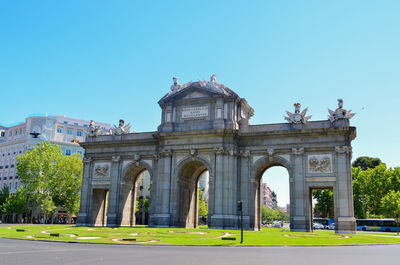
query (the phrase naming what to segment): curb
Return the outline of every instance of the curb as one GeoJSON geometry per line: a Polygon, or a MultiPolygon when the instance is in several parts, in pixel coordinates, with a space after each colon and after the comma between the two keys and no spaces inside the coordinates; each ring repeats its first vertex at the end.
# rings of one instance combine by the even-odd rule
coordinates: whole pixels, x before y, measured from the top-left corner
{"type": "Polygon", "coordinates": [[[156,247],[227,247],[250,248],[270,248],[283,247],[288,248],[295,247],[293,248],[300,247],[346,247],[375,246],[383,246],[400,245],[400,243],[393,243],[371,244],[352,244],[330,245],[184,245],[180,244],[172,245],[160,244],[162,245],[154,244],[132,244],[110,243],[98,243],[75,241],[64,241],[60,240],[56,241],[50,240],[37,240],[17,238],[0,237],[0,238],[10,240],[20,240],[38,242],[58,243],[71,244],[77,244],[100,245],[109,245],[128,246],[147,247],[145,246],[156,247]]]}

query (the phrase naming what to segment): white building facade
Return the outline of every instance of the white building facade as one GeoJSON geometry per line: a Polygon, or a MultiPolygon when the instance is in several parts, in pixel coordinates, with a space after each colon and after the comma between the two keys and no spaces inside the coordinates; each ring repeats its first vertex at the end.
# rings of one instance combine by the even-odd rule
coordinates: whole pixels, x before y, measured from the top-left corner
{"type": "MultiPolygon", "coordinates": [[[[20,185],[20,181],[17,172],[16,165],[18,156],[33,148],[38,143],[45,141],[49,141],[54,144],[59,144],[64,155],[70,155],[78,153],[83,157],[84,149],[79,146],[79,142],[84,142],[86,135],[86,127],[88,127],[90,122],[85,120],[69,118],[64,116],[33,116],[25,119],[25,122],[10,127],[0,126],[0,188],[7,185],[12,193],[16,191],[20,185]]],[[[102,123],[96,123],[96,127],[100,127],[103,130],[110,130],[110,124],[102,123]]]]}

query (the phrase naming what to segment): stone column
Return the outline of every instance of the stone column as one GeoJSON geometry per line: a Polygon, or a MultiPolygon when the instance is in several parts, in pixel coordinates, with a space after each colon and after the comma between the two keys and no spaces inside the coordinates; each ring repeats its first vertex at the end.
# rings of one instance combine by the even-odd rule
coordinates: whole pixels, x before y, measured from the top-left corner
{"type": "Polygon", "coordinates": [[[91,157],[85,157],[83,160],[84,165],[82,182],[81,191],[80,205],[80,209],[77,220],[77,225],[82,226],[87,226],[92,225],[91,222],[91,201],[92,203],[91,196],[91,187],[90,183],[91,179],[91,173],[92,161],[93,161],[91,157]]]}
{"type": "Polygon", "coordinates": [[[120,189],[121,176],[120,169],[120,160],[121,162],[120,156],[112,156],[111,161],[112,161],[111,166],[110,176],[111,186],[109,193],[109,198],[107,214],[107,226],[118,226],[120,225],[120,221],[118,217],[119,213],[120,195],[119,197],[120,189]]]}
{"type": "Polygon", "coordinates": [[[304,148],[292,148],[293,164],[293,191],[291,191],[291,197],[294,197],[291,201],[290,210],[291,214],[290,221],[290,225],[291,231],[295,231],[300,232],[310,231],[308,223],[310,213],[306,212],[308,201],[308,192],[305,187],[305,174],[303,166],[304,158],[304,148]]]}
{"type": "Polygon", "coordinates": [[[352,234],[356,233],[356,221],[354,217],[353,196],[352,184],[351,169],[351,152],[352,154],[351,146],[338,146],[334,148],[336,152],[337,174],[337,178],[335,190],[334,194],[335,198],[335,233],[343,233],[352,234]]]}

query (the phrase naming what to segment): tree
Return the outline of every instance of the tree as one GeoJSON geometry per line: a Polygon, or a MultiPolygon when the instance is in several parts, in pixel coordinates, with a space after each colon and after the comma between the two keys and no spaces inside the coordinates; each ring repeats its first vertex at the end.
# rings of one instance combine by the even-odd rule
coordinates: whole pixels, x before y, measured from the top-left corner
{"type": "Polygon", "coordinates": [[[317,202],[315,205],[315,209],[322,213],[322,217],[334,217],[334,207],[333,190],[323,189],[317,189],[312,191],[312,195],[313,197],[317,202]]]}
{"type": "Polygon", "coordinates": [[[9,191],[9,187],[6,185],[4,185],[2,189],[0,191],[0,214],[2,213],[1,208],[3,204],[4,204],[6,200],[9,196],[10,192],[9,191]]]}
{"type": "Polygon", "coordinates": [[[199,211],[198,215],[202,217],[207,218],[208,214],[208,208],[205,201],[203,197],[203,193],[202,189],[199,189],[199,201],[198,203],[199,211]]]}
{"type": "Polygon", "coordinates": [[[82,163],[77,155],[69,156],[63,156],[59,146],[48,142],[41,142],[34,148],[18,157],[17,171],[22,183],[23,183],[29,196],[31,203],[35,206],[39,207],[42,213],[46,216],[54,211],[57,206],[65,208],[71,213],[77,212],[79,200],[79,192],[82,176],[82,163]]]}
{"type": "Polygon", "coordinates": [[[27,212],[27,196],[26,189],[22,186],[20,186],[18,190],[13,194],[10,193],[8,197],[3,205],[3,210],[5,213],[12,214],[14,213],[19,214],[23,214],[27,212]]]}
{"type": "Polygon", "coordinates": [[[394,218],[396,214],[396,213],[400,212],[400,191],[397,191],[391,190],[388,194],[383,197],[381,201],[382,210],[387,218],[394,218]]]}
{"type": "Polygon", "coordinates": [[[358,157],[352,164],[353,167],[358,168],[356,167],[361,167],[363,170],[372,169],[381,164],[382,164],[382,161],[378,158],[374,158],[366,156],[360,156],[362,157],[358,157]]]}
{"type": "Polygon", "coordinates": [[[372,169],[363,170],[360,168],[353,168],[353,188],[354,204],[355,216],[358,218],[368,218],[363,212],[370,216],[379,216],[388,214],[388,209],[383,208],[389,205],[384,206],[383,202],[387,203],[387,201],[382,199],[393,192],[400,192],[400,169],[399,167],[387,169],[386,164],[381,164],[372,169]]]}
{"type": "Polygon", "coordinates": [[[275,220],[285,220],[287,221],[289,217],[288,217],[287,213],[284,212],[280,209],[272,209],[264,205],[262,207],[262,220],[270,221],[275,220]]]}
{"type": "Polygon", "coordinates": [[[51,188],[50,186],[53,201],[56,206],[60,206],[66,209],[70,213],[77,213],[79,210],[80,195],[79,191],[81,186],[82,179],[83,167],[81,159],[79,154],[75,154],[70,156],[62,156],[59,160],[57,164],[57,178],[52,178],[51,188]]]}

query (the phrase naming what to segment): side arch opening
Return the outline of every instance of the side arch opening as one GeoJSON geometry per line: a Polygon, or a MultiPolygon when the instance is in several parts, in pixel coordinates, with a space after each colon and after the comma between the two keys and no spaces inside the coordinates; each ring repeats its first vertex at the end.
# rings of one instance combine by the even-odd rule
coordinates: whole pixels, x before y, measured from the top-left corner
{"type": "Polygon", "coordinates": [[[134,226],[137,224],[148,224],[149,209],[150,204],[151,174],[149,170],[145,166],[141,165],[134,165],[126,171],[121,181],[120,204],[120,226],[134,226]]]}

